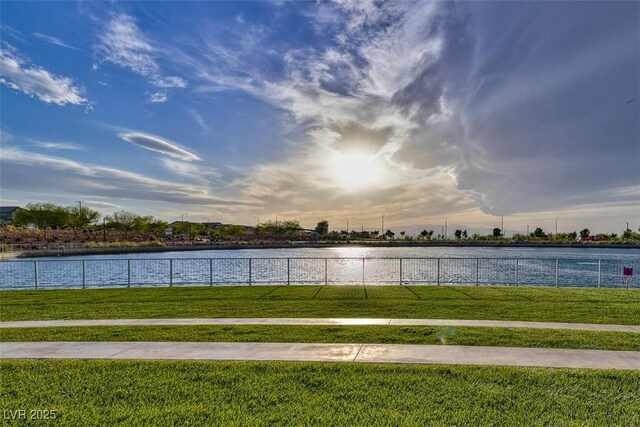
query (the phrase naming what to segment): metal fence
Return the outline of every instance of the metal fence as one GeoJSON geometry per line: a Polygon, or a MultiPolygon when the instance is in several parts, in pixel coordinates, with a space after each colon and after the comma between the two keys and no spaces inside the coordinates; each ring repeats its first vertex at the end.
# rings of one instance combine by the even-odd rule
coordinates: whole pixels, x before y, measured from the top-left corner
{"type": "Polygon", "coordinates": [[[129,259],[111,258],[113,259],[0,261],[0,289],[34,289],[203,285],[327,284],[469,285],[560,286],[584,287],[639,288],[637,277],[623,277],[624,268],[632,268],[637,275],[640,265],[640,261],[612,259],[538,258],[221,258],[129,259]]]}

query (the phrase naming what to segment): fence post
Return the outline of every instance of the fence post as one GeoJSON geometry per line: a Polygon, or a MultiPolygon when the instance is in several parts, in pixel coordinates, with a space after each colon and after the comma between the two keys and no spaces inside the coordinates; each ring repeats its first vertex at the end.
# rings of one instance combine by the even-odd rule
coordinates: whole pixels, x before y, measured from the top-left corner
{"type": "Polygon", "coordinates": [[[209,285],[212,286],[213,284],[213,260],[211,257],[209,260],[209,285]]]}
{"type": "Polygon", "coordinates": [[[601,259],[599,259],[598,262],[598,274],[597,283],[599,289],[601,285],[601,259]]]}
{"type": "Polygon", "coordinates": [[[82,263],[82,288],[85,289],[86,289],[86,260],[83,260],[82,263]]]}
{"type": "Polygon", "coordinates": [[[291,285],[290,284],[290,258],[287,258],[287,286],[291,285]]]}
{"type": "Polygon", "coordinates": [[[439,287],[440,283],[440,258],[437,258],[437,284],[439,287]]]}
{"type": "Polygon", "coordinates": [[[173,283],[173,260],[171,257],[169,265],[169,286],[172,287],[173,283]]]}
{"type": "Polygon", "coordinates": [[[249,281],[249,286],[253,285],[252,284],[252,259],[250,258],[248,259],[249,263],[248,267],[249,281]]]}
{"type": "Polygon", "coordinates": [[[34,261],[34,272],[35,288],[37,291],[38,287],[38,262],[36,261],[34,261]]]}
{"type": "Polygon", "coordinates": [[[129,258],[127,261],[127,287],[130,287],[131,283],[131,261],[129,258]]]}
{"type": "Polygon", "coordinates": [[[403,258],[400,258],[399,275],[399,280],[401,287],[403,283],[403,258]]]}
{"type": "Polygon", "coordinates": [[[479,258],[476,258],[476,285],[479,286],[479,258]]]}
{"type": "Polygon", "coordinates": [[[558,287],[559,285],[559,259],[556,259],[556,264],[555,281],[555,286],[558,287]]]}
{"type": "Polygon", "coordinates": [[[325,285],[328,285],[328,260],[326,257],[324,260],[324,271],[325,285]]]}

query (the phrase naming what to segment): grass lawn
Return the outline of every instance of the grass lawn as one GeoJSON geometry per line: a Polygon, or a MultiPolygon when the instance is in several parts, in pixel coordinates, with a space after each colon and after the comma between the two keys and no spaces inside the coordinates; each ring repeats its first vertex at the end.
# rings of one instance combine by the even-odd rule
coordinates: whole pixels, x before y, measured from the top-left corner
{"type": "Polygon", "coordinates": [[[640,351],[640,333],[503,328],[483,327],[363,326],[303,326],[245,325],[223,326],[200,325],[196,326],[120,326],[0,329],[0,340],[5,342],[26,341],[170,341],[193,342],[303,342],[326,343],[375,343],[468,345],[489,346],[624,350],[640,351]]]}
{"type": "Polygon", "coordinates": [[[640,291],[632,290],[467,286],[236,286],[232,287],[194,287],[68,290],[0,291],[0,320],[19,320],[127,318],[263,317],[341,317],[432,318],[549,321],[591,323],[640,324],[640,291]]]}
{"type": "Polygon", "coordinates": [[[54,409],[59,413],[55,425],[112,425],[119,423],[130,425],[391,425],[640,425],[640,373],[632,371],[580,370],[501,367],[381,365],[261,362],[87,361],[25,361],[0,361],[3,386],[0,390],[0,406],[5,409],[54,409]]]}

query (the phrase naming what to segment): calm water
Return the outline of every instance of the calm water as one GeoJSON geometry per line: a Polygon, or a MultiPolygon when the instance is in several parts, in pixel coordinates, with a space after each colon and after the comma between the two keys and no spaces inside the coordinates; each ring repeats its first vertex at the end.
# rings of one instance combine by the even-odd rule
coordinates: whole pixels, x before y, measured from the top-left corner
{"type": "Polygon", "coordinates": [[[378,258],[418,258],[422,257],[463,258],[602,258],[640,261],[640,250],[623,248],[544,248],[536,247],[532,248],[498,247],[391,247],[387,248],[347,247],[337,248],[302,248],[256,249],[183,251],[152,253],[140,253],[109,255],[95,255],[64,257],[54,257],[38,258],[39,260],[126,259],[151,259],[190,258],[303,258],[365,257],[378,258]]]}
{"type": "MultiPolygon", "coordinates": [[[[362,284],[453,284],[563,286],[590,286],[617,287],[625,286],[622,273],[624,267],[631,267],[637,275],[640,268],[640,251],[633,249],[589,248],[409,247],[376,248],[341,247],[337,248],[296,248],[274,249],[214,250],[39,258],[27,261],[17,260],[0,263],[0,289],[33,289],[37,284],[39,289],[91,287],[244,284],[362,284]]],[[[628,281],[630,287],[638,287],[637,276],[628,281]]]]}

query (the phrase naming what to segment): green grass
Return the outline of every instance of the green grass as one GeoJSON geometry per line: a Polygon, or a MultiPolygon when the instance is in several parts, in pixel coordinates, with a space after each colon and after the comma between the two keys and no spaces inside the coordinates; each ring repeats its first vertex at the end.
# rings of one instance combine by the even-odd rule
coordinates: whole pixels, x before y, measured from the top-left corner
{"type": "Polygon", "coordinates": [[[0,362],[3,385],[0,391],[0,405],[4,409],[50,409],[59,412],[55,425],[252,425],[377,425],[457,425],[464,426],[487,425],[640,425],[640,373],[633,371],[589,370],[460,366],[374,365],[305,363],[130,361],[4,361],[0,362]]]}
{"type": "Polygon", "coordinates": [[[632,290],[467,286],[326,286],[238,286],[234,287],[191,287],[69,290],[0,291],[0,320],[19,320],[127,318],[263,317],[357,317],[482,319],[629,324],[640,324],[640,291],[632,290]]]}
{"type": "Polygon", "coordinates": [[[359,343],[436,344],[482,346],[598,349],[640,351],[640,333],[558,330],[480,327],[368,326],[304,326],[244,325],[222,326],[199,325],[195,326],[120,326],[0,329],[0,340],[6,342],[31,341],[167,341],[190,342],[302,342],[325,343],[359,343]]]}

